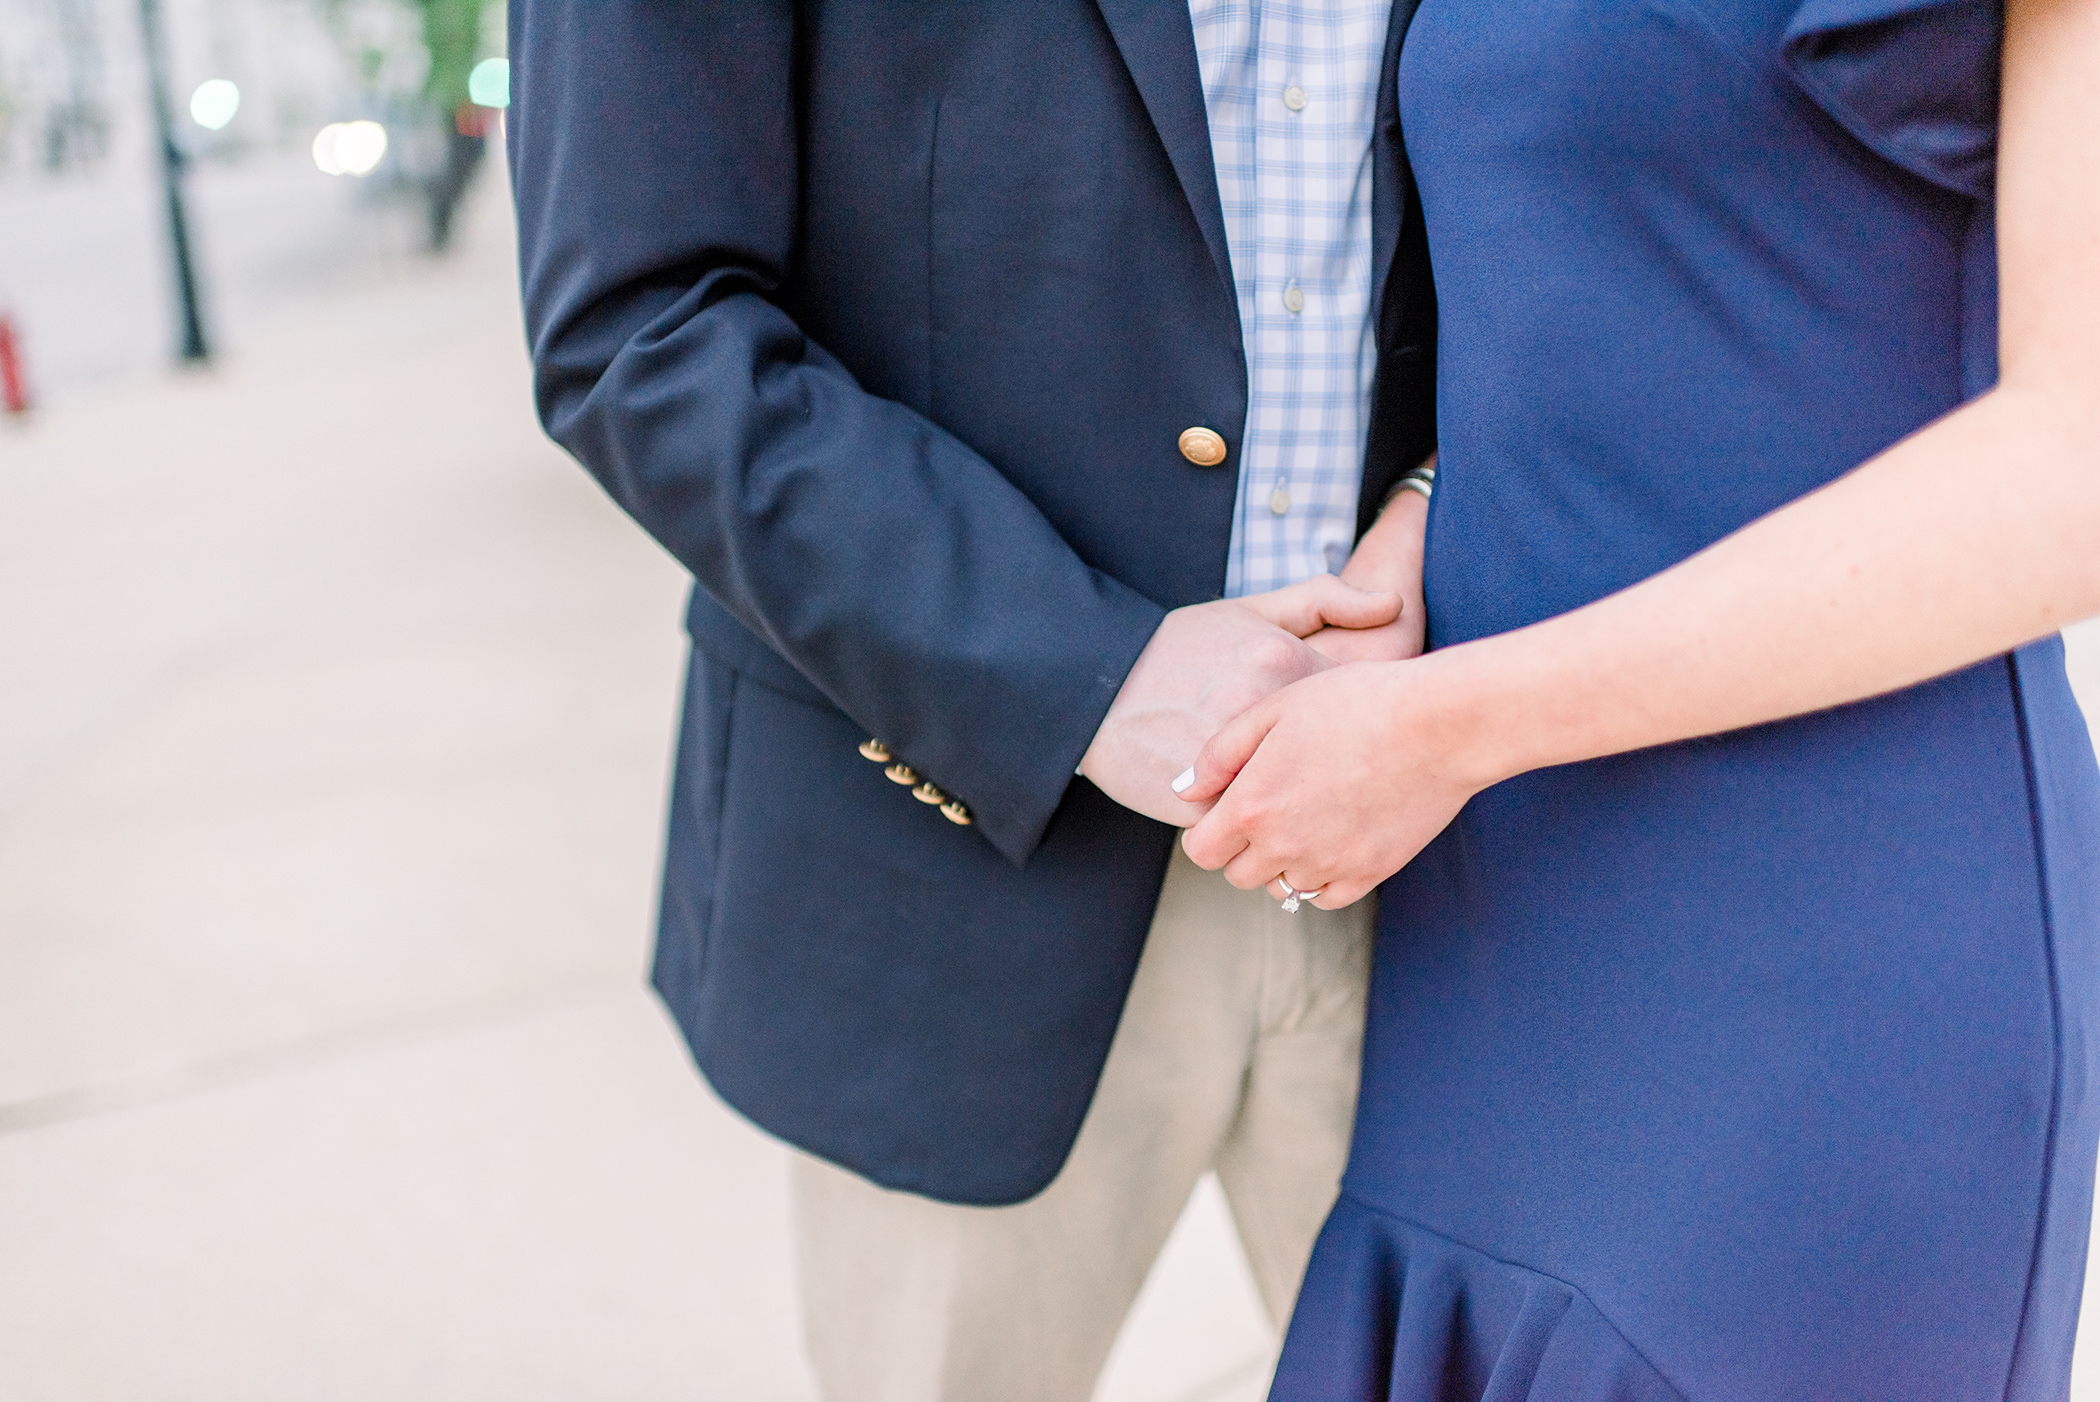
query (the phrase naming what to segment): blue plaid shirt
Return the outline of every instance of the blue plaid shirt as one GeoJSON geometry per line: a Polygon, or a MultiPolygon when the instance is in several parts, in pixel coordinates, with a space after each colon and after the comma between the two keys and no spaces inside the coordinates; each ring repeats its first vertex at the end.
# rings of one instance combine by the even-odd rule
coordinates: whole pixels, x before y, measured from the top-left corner
{"type": "Polygon", "coordinates": [[[1391,0],[1189,0],[1249,371],[1249,406],[1226,587],[1227,596],[1261,592],[1341,569],[1353,540],[1376,351],[1370,294],[1373,268],[1370,149],[1391,0]]]}

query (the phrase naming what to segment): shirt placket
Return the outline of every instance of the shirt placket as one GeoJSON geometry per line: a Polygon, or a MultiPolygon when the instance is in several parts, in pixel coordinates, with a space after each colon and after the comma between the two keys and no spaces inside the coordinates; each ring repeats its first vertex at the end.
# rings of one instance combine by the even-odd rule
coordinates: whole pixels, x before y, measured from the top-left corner
{"type": "Polygon", "coordinates": [[[1303,231],[1296,184],[1305,146],[1293,112],[1285,107],[1282,94],[1298,77],[1289,70],[1299,41],[1290,6],[1262,6],[1257,17],[1256,91],[1253,112],[1256,285],[1253,298],[1259,323],[1258,400],[1262,406],[1263,452],[1245,487],[1250,537],[1259,540],[1260,578],[1249,583],[1260,588],[1276,588],[1294,576],[1294,532],[1304,513],[1302,499],[1293,501],[1293,473],[1302,386],[1298,374],[1304,344],[1303,295],[1294,263],[1303,259],[1303,231]]]}

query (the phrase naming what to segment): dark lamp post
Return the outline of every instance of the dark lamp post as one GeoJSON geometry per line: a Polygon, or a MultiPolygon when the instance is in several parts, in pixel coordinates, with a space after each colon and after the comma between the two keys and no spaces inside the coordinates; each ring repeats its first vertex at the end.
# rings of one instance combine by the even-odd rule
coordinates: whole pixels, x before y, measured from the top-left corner
{"type": "Polygon", "coordinates": [[[151,102],[161,153],[171,252],[181,314],[180,360],[196,365],[208,361],[210,353],[204,330],[188,233],[182,183],[186,160],[176,142],[159,0],[139,0],[145,58],[149,76],[151,102]]]}

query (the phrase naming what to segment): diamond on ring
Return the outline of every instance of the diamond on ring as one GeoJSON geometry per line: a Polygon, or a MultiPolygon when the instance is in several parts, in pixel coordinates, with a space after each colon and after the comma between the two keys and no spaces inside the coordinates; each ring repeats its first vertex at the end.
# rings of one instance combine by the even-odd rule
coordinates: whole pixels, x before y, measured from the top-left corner
{"type": "Polygon", "coordinates": [[[1281,908],[1285,913],[1294,914],[1299,910],[1302,900],[1315,899],[1323,891],[1324,887],[1301,890],[1293,888],[1283,876],[1279,875],[1277,881],[1286,894],[1281,903],[1281,908]]]}

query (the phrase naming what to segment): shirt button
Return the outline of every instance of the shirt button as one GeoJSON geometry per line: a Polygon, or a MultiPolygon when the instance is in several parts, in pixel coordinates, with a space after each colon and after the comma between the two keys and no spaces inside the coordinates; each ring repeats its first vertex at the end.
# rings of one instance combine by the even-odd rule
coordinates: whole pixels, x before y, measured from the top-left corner
{"type": "Polygon", "coordinates": [[[1212,429],[1199,426],[1187,429],[1179,436],[1178,447],[1183,456],[1193,464],[1204,467],[1215,466],[1224,461],[1228,451],[1222,437],[1212,429]]]}
{"type": "Polygon", "coordinates": [[[1292,83],[1283,90],[1283,101],[1287,108],[1293,112],[1303,111],[1307,104],[1307,95],[1301,86],[1292,83]]]}
{"type": "Polygon", "coordinates": [[[1293,281],[1285,287],[1282,296],[1282,304],[1289,313],[1296,315],[1302,312],[1307,301],[1302,289],[1293,281]]]}
{"type": "Polygon", "coordinates": [[[1281,517],[1288,513],[1291,501],[1286,482],[1280,482],[1271,493],[1268,504],[1273,515],[1281,517]]]}

